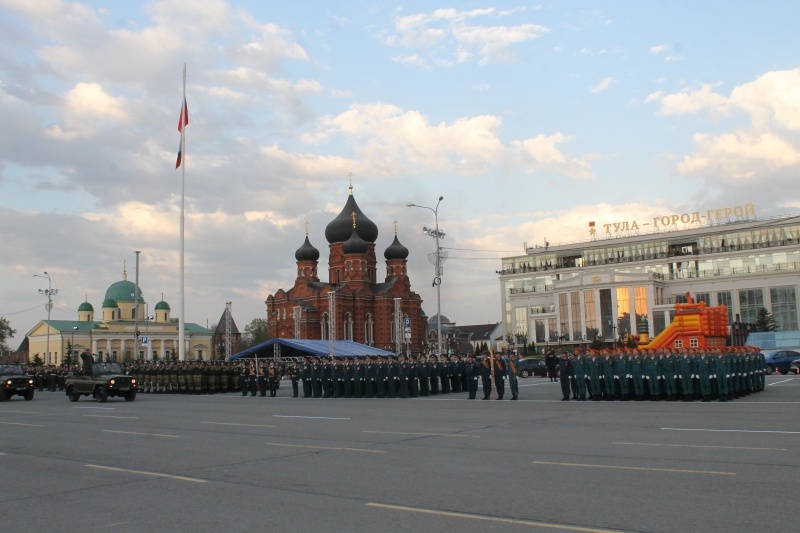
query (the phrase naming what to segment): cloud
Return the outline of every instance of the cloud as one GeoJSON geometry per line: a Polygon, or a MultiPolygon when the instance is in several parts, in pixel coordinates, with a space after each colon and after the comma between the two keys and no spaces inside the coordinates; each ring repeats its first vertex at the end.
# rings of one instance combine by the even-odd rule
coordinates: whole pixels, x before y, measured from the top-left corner
{"type": "Polygon", "coordinates": [[[308,143],[322,143],[332,138],[347,138],[359,160],[370,162],[372,172],[381,176],[398,177],[414,169],[425,172],[450,172],[466,176],[477,175],[495,167],[521,170],[527,173],[546,172],[583,179],[592,177],[589,155],[577,158],[567,156],[559,146],[573,139],[569,136],[559,133],[503,143],[500,137],[502,122],[497,116],[487,115],[460,118],[450,123],[442,122],[432,124],[428,117],[417,111],[407,111],[390,103],[356,104],[339,115],[322,117],[316,132],[305,137],[308,143]]]}
{"type": "Polygon", "coordinates": [[[800,69],[767,72],[754,80],[735,87],[727,96],[714,90],[711,84],[704,84],[698,89],[669,94],[659,92],[648,95],[647,102],[660,104],[659,115],[677,115],[694,114],[706,111],[714,119],[728,118],[740,122],[743,117],[748,124],[734,126],[730,131],[721,133],[694,133],[695,153],[679,158],[676,168],[681,174],[705,176],[713,182],[721,184],[733,182],[744,184],[774,180],[785,181],[800,169],[800,140],[796,134],[800,129],[800,69]]]}
{"type": "Polygon", "coordinates": [[[590,85],[590,92],[595,93],[602,92],[610,88],[615,81],[613,77],[606,77],[596,84],[590,85]]]}
{"type": "Polygon", "coordinates": [[[549,28],[533,23],[526,23],[515,25],[480,24],[487,19],[495,20],[517,14],[524,9],[498,11],[493,8],[464,11],[453,9],[439,9],[426,13],[418,13],[396,17],[393,30],[382,39],[385,45],[418,50],[417,54],[397,56],[396,61],[425,68],[432,66],[450,66],[454,64],[469,62],[477,58],[478,64],[484,65],[495,62],[514,61],[515,57],[511,52],[512,45],[537,39],[549,32],[549,28]]]}
{"type": "Polygon", "coordinates": [[[650,53],[655,54],[653,55],[658,55],[668,50],[668,46],[666,45],[660,44],[662,45],[657,45],[653,46],[649,49],[650,53]]]}
{"type": "Polygon", "coordinates": [[[120,126],[130,121],[130,115],[126,98],[110,96],[98,83],[79,83],[66,93],[61,108],[61,113],[65,127],[53,125],[45,129],[45,135],[62,140],[70,140],[80,137],[91,137],[99,133],[104,125],[113,126],[120,126]]]}

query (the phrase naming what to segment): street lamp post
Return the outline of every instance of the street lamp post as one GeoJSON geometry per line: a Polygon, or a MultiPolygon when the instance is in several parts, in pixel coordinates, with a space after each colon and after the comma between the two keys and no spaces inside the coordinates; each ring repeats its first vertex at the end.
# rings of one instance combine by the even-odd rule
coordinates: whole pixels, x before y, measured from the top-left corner
{"type": "Polygon", "coordinates": [[[58,289],[53,289],[50,276],[45,270],[44,275],[36,274],[32,275],[35,277],[40,277],[48,280],[48,289],[39,289],[39,294],[45,295],[48,301],[47,306],[47,321],[46,348],[45,364],[50,365],[50,352],[49,348],[50,344],[50,318],[52,307],[52,296],[58,294],[58,289]]]}
{"type": "Polygon", "coordinates": [[[442,272],[442,256],[440,244],[440,239],[446,235],[439,230],[438,221],[438,209],[439,205],[443,199],[441,195],[438,200],[435,208],[410,203],[406,203],[407,207],[416,207],[431,210],[435,216],[435,229],[430,229],[424,226],[423,230],[427,235],[435,238],[436,245],[436,249],[434,261],[435,269],[435,275],[433,283],[437,290],[437,343],[438,355],[442,355],[441,318],[441,296],[440,289],[442,272]]]}
{"type": "Polygon", "coordinates": [[[74,364],[73,356],[74,348],[74,335],[76,330],[78,330],[78,326],[74,326],[72,327],[71,340],[69,353],[70,365],[74,364]]]}

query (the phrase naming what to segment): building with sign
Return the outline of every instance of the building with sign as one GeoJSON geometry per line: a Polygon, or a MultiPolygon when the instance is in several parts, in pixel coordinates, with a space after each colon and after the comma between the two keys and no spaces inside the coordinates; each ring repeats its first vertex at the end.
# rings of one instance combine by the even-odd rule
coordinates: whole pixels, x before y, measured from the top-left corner
{"type": "MultiPolygon", "coordinates": [[[[116,361],[130,361],[134,358],[147,360],[177,357],[179,339],[178,322],[170,317],[171,308],[163,299],[154,305],[152,319],[148,318],[148,305],[140,288],[127,279],[127,274],[124,270],[122,280],[114,283],[107,289],[102,306],[102,320],[95,320],[94,306],[86,300],[78,306],[78,320],[42,320],[27,333],[29,359],[39,355],[45,362],[48,342],[50,350],[50,362],[59,366],[71,352],[74,357],[87,350],[98,358],[116,361]],[[136,341],[136,328],[137,324],[140,338],[136,341]]],[[[185,323],[185,353],[187,359],[211,359],[213,331],[192,323],[185,323]]]]}
{"type": "Polygon", "coordinates": [[[304,244],[296,251],[297,276],[292,288],[279,290],[267,298],[267,326],[270,337],[318,340],[348,340],[390,351],[405,352],[407,341],[414,353],[424,350],[426,322],[421,297],[411,290],[411,283],[407,271],[408,249],[399,242],[396,230],[393,242],[385,249],[386,274],[383,280],[379,280],[375,250],[378,231],[376,224],[363,214],[355,200],[351,183],[347,200],[340,214],[326,226],[325,235],[329,245],[328,281],[321,281],[318,275],[319,251],[311,244],[307,233],[304,244]]]}
{"type": "Polygon", "coordinates": [[[798,330],[798,294],[800,287],[800,215],[757,218],[741,207],[741,216],[729,217],[735,209],[707,211],[707,215],[656,218],[647,232],[642,231],[642,224],[604,225],[605,235],[597,235],[595,222],[589,224],[590,239],[586,241],[529,248],[524,255],[504,258],[499,275],[503,318],[507,331],[538,345],[585,344],[596,338],[612,341],[645,327],[650,337],[657,335],[673,320],[675,303],[685,303],[687,295],[710,306],[723,305],[727,307],[731,339],[743,339],[755,321],[758,310],[764,307],[773,314],[781,330],[798,330]],[[679,227],[677,222],[692,222],[679,227]]]}

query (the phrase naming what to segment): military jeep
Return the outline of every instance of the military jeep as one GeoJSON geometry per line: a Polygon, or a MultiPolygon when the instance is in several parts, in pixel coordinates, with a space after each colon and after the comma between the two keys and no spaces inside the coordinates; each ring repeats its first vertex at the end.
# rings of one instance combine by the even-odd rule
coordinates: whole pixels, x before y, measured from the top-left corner
{"type": "Polygon", "coordinates": [[[70,401],[77,402],[81,396],[92,396],[97,402],[106,402],[109,397],[124,397],[126,401],[134,401],[136,394],[136,380],[131,376],[125,375],[119,363],[105,362],[107,363],[93,363],[91,367],[91,376],[80,372],[65,379],[66,394],[70,401]]]}
{"type": "Polygon", "coordinates": [[[22,396],[28,401],[32,400],[34,396],[34,379],[24,373],[21,366],[17,365],[0,365],[0,401],[5,401],[16,395],[22,396]]]}

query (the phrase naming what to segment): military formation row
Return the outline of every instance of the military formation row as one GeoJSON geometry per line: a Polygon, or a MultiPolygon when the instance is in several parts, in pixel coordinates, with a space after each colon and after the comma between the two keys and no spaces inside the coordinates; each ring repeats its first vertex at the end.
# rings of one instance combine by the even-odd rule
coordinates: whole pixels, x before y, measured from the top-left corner
{"type": "Polygon", "coordinates": [[[620,350],[600,352],[562,354],[559,361],[559,376],[561,380],[562,400],[576,399],[581,400],[626,400],[709,401],[713,400],[726,401],[763,390],[765,386],[766,365],[764,357],[758,349],[750,347],[738,347],[722,349],[666,349],[620,350]]]}

